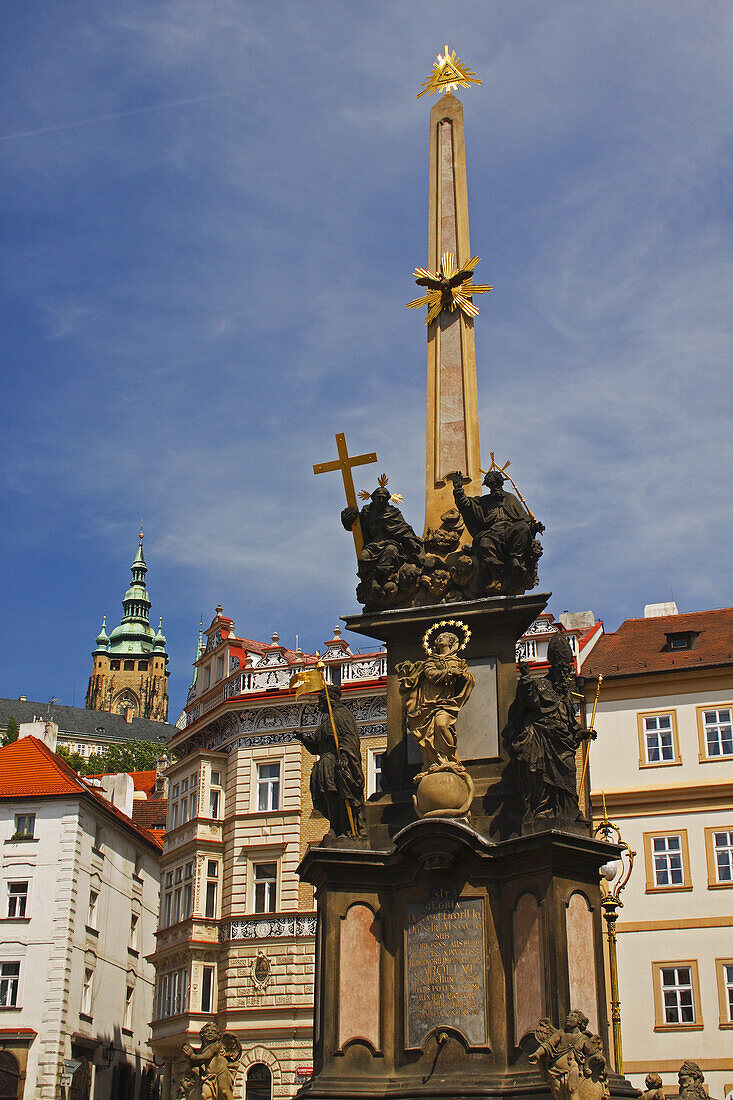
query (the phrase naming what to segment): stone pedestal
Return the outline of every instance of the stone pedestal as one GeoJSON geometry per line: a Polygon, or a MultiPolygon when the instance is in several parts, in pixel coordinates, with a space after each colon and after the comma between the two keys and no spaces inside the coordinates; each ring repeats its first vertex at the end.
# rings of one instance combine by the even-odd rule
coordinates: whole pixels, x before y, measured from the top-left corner
{"type": "MultiPolygon", "coordinates": [[[[527,1056],[537,1047],[532,1033],[542,1016],[562,1022],[571,1007],[586,1012],[590,1030],[606,1038],[608,1032],[603,975],[598,867],[616,854],[616,847],[585,837],[554,831],[492,844],[467,825],[443,819],[422,819],[401,830],[387,850],[311,847],[301,865],[301,875],[315,886],[319,918],[316,964],[314,1078],[299,1095],[315,1098],[444,1096],[453,1098],[510,1095],[519,1098],[549,1094],[549,1089],[527,1056]]],[[[637,1091],[621,1079],[610,1077],[612,1095],[635,1097],[637,1091]]]]}
{"type": "Polygon", "coordinates": [[[470,813],[471,824],[482,834],[496,838],[511,835],[515,822],[505,823],[503,777],[508,758],[500,736],[516,693],[517,673],[515,646],[519,637],[544,609],[550,594],[543,593],[498,597],[344,617],[347,629],[387,643],[387,715],[388,733],[387,756],[382,775],[383,797],[370,800],[368,810],[369,833],[375,847],[386,847],[395,833],[415,819],[413,803],[414,777],[421,770],[421,753],[407,729],[396,666],[404,661],[413,661],[426,657],[421,642],[426,629],[441,620],[459,619],[467,624],[472,634],[466,650],[462,653],[477,681],[467,705],[461,710],[457,723],[458,755],[467,768],[475,787],[470,813]]]}
{"type": "MultiPolygon", "coordinates": [[[[608,1056],[608,1032],[602,946],[599,867],[617,856],[618,847],[591,838],[586,823],[573,832],[553,829],[521,837],[521,798],[508,788],[505,773],[508,758],[500,736],[517,689],[516,640],[545,607],[548,596],[530,594],[392,611],[345,618],[348,629],[387,642],[388,753],[382,794],[367,801],[365,816],[367,837],[311,846],[298,871],[314,887],[318,911],[314,1036],[314,1078],[298,1093],[303,1099],[369,1097],[549,1097],[549,1087],[528,1057],[536,1047],[533,1031],[544,1016],[561,1026],[570,1008],[585,1012],[592,1032],[601,1036],[608,1056]],[[413,780],[421,765],[420,754],[407,730],[396,665],[422,658],[424,632],[439,621],[460,619],[472,632],[464,655],[477,683],[457,722],[458,752],[476,790],[465,818],[416,817],[413,780]]],[[[612,1096],[638,1095],[623,1079],[608,1075],[612,1096]]]]}

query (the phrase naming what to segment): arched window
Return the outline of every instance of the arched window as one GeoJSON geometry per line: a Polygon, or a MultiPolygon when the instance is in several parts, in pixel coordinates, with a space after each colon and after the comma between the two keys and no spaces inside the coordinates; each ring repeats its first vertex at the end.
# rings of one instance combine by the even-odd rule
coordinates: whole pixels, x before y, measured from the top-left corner
{"type": "Polygon", "coordinates": [[[0,1100],[17,1100],[19,1092],[19,1079],[20,1075],[19,1064],[14,1055],[8,1051],[2,1050],[0,1053],[0,1100]]]}
{"type": "Polygon", "coordinates": [[[265,1063],[253,1063],[247,1071],[245,1100],[272,1100],[272,1078],[270,1070],[265,1063]]]}
{"type": "Polygon", "coordinates": [[[120,662],[117,658],[110,661],[110,670],[115,671],[120,670],[120,662]]]}

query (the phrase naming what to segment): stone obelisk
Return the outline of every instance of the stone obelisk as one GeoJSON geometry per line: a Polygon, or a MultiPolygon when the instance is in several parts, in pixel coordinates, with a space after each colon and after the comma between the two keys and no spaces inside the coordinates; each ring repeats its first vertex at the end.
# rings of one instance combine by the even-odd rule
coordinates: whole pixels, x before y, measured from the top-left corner
{"type": "MultiPolygon", "coordinates": [[[[441,514],[453,507],[453,486],[445,480],[447,474],[459,469],[472,480],[465,490],[470,495],[480,495],[481,488],[475,345],[473,319],[465,316],[461,309],[443,310],[427,328],[427,368],[426,529],[439,527],[441,514]]],[[[445,94],[433,107],[430,114],[429,254],[428,267],[437,273],[444,253],[454,253],[459,267],[471,258],[469,228],[463,110],[461,102],[451,94],[445,94]]]]}

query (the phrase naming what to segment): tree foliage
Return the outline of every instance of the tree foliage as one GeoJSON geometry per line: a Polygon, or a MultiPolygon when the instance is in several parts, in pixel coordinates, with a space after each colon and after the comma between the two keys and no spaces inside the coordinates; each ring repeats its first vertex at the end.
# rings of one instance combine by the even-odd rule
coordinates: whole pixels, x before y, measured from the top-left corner
{"type": "Polygon", "coordinates": [[[82,757],[77,753],[72,753],[63,746],[59,746],[58,753],[78,774],[85,776],[99,774],[110,774],[124,772],[155,770],[158,762],[162,758],[169,758],[165,747],[162,743],[139,740],[131,740],[122,744],[113,744],[108,746],[100,753],[95,753],[86,758],[82,757]]]}
{"type": "Polygon", "coordinates": [[[18,739],[19,731],[19,725],[14,715],[10,715],[8,721],[7,729],[2,738],[2,745],[4,746],[16,741],[18,739]]]}

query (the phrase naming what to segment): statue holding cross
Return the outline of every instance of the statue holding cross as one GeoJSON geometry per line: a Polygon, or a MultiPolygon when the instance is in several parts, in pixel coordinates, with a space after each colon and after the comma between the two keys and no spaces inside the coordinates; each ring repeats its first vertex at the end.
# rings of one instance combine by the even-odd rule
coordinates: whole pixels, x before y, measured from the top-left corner
{"type": "Polygon", "coordinates": [[[357,598],[369,610],[404,605],[410,601],[419,586],[424,558],[424,544],[391,501],[401,498],[393,497],[387,487],[387,475],[380,475],[377,488],[371,493],[364,491],[361,495],[369,501],[359,511],[351,471],[354,466],[377,461],[376,453],[349,457],[344,435],[336,435],[339,461],[314,465],[314,474],[341,469],[348,504],[341,514],[342,525],[353,533],[358,563],[357,570],[360,582],[357,588],[357,598]]]}

